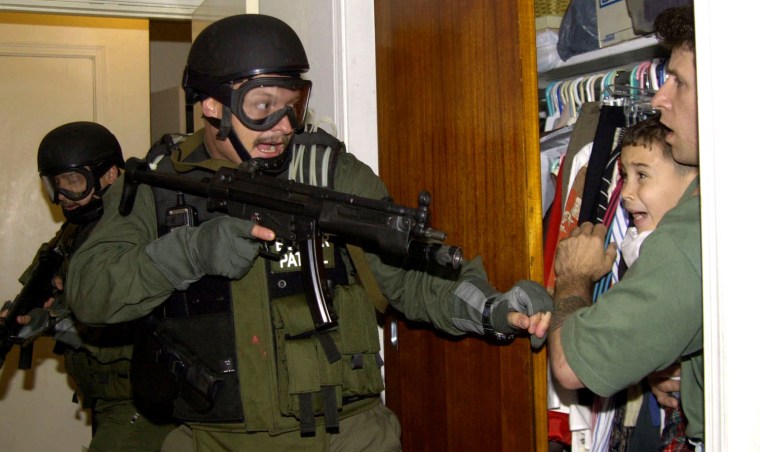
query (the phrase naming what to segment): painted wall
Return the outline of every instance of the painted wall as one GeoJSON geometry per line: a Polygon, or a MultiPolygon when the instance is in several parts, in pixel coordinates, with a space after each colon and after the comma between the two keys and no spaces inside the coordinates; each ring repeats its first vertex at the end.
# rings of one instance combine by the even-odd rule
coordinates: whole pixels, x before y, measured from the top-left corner
{"type": "MultiPolygon", "coordinates": [[[[61,210],[48,202],[37,174],[36,153],[42,137],[52,129],[67,122],[83,120],[101,122],[117,136],[126,156],[143,155],[149,144],[148,22],[144,20],[0,13],[0,101],[4,107],[0,116],[0,159],[4,162],[0,169],[0,265],[0,300],[13,299],[22,287],[17,279],[30,263],[41,243],[49,240],[62,223],[61,210]]],[[[90,429],[88,415],[72,402],[73,386],[68,380],[59,357],[52,354],[52,340],[42,339],[36,344],[34,368],[28,372],[17,370],[17,349],[10,354],[0,373],[0,449],[9,451],[78,450],[89,443],[90,429]]]]}

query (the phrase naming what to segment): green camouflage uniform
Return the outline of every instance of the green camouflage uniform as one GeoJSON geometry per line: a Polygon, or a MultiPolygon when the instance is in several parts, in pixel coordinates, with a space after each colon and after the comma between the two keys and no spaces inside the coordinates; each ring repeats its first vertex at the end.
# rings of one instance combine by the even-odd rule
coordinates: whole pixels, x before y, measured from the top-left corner
{"type": "MultiPolygon", "coordinates": [[[[132,351],[132,332],[128,324],[103,327],[89,327],[76,322],[76,334],[82,342],[81,346],[75,347],[59,343],[58,349],[63,347],[64,363],[67,374],[74,380],[78,397],[82,400],[84,407],[91,409],[94,435],[89,447],[89,451],[159,451],[165,436],[175,428],[174,424],[156,424],[144,418],[133,405],[130,383],[130,362],[132,351]]],[[[96,224],[92,222],[84,225],[65,224],[59,232],[61,238],[58,244],[65,257],[60,275],[65,282],[66,271],[71,256],[96,224]]],[[[67,309],[64,297],[59,297],[54,305],[67,309]]],[[[20,279],[23,285],[35,263],[33,263],[20,279]]],[[[44,244],[40,251],[47,248],[49,244],[44,244]]]]}
{"type": "MultiPolygon", "coordinates": [[[[328,333],[341,352],[341,360],[330,364],[314,336],[295,340],[289,338],[314,326],[302,294],[269,300],[267,259],[257,257],[247,275],[231,283],[236,365],[243,415],[241,422],[221,423],[191,423],[196,450],[328,450],[346,445],[359,451],[362,443],[372,450],[400,450],[397,421],[378,403],[383,384],[377,357],[380,349],[375,309],[366,291],[349,273],[349,284],[336,286],[333,300],[339,326],[328,333]],[[314,410],[318,415],[322,407],[320,388],[336,388],[340,420],[340,434],[325,434],[324,416],[316,416],[316,436],[302,438],[299,433],[299,394],[315,393],[314,410]],[[393,437],[373,443],[380,430],[393,437]]],[[[149,186],[140,185],[131,215],[119,216],[118,207],[123,182],[121,177],[106,195],[104,216],[72,263],[69,283],[66,288],[74,311],[85,323],[98,324],[130,321],[148,314],[172,294],[174,288],[145,252],[145,247],[158,238],[154,194],[149,186]],[[80,294],[106,293],[111,295],[98,303],[78,303],[80,294]]],[[[404,269],[384,263],[378,256],[367,252],[367,259],[382,291],[392,304],[410,319],[431,322],[439,329],[453,335],[482,334],[482,308],[487,298],[499,295],[489,283],[480,258],[464,263],[455,278],[447,279],[416,270],[404,269]]],[[[385,186],[370,168],[348,153],[340,153],[335,167],[334,190],[377,199],[388,196],[385,186]]],[[[507,321],[508,303],[494,305],[493,322],[496,332],[511,333],[507,321]]],[[[195,160],[209,159],[208,154],[202,144],[191,153],[195,160]]],[[[191,139],[202,143],[202,130],[191,139]]],[[[340,254],[350,269],[351,264],[344,252],[340,254]]]]}

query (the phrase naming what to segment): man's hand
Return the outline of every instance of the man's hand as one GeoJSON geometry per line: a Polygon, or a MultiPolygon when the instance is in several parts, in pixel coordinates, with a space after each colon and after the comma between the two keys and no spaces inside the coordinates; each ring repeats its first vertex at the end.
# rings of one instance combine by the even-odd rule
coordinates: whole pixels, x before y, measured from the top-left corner
{"type": "MultiPolygon", "coordinates": [[[[499,295],[499,304],[505,302],[506,306],[498,306],[495,310],[501,311],[501,315],[506,317],[506,327],[522,332],[526,332],[530,335],[531,345],[534,349],[540,348],[544,343],[551,320],[551,313],[554,307],[551,297],[543,286],[533,281],[527,280],[520,280],[507,292],[499,295]],[[504,312],[505,308],[509,312],[504,312]]],[[[495,323],[503,325],[503,320],[495,323]]]]}
{"type": "Polygon", "coordinates": [[[158,269],[177,290],[185,290],[189,285],[205,275],[216,275],[238,280],[247,273],[259,251],[260,241],[254,239],[269,240],[274,238],[274,232],[249,221],[227,216],[220,216],[204,222],[197,227],[184,227],[173,230],[146,246],[145,252],[158,269]]]}
{"type": "Polygon", "coordinates": [[[523,330],[529,334],[534,335],[541,340],[546,336],[551,320],[551,312],[540,312],[530,316],[517,312],[510,312],[508,315],[508,323],[514,328],[523,330]]]}
{"type": "Polygon", "coordinates": [[[562,278],[567,280],[580,279],[593,282],[601,278],[612,269],[617,254],[617,245],[613,243],[605,247],[607,228],[603,225],[586,222],[571,231],[569,236],[558,244],[555,259],[555,272],[558,279],[562,278]]]}
{"type": "MultiPolygon", "coordinates": [[[[25,325],[29,324],[32,320],[32,316],[30,315],[20,315],[22,316],[17,316],[17,323],[22,324],[20,325],[25,325]]],[[[48,310],[54,304],[55,298],[51,297],[43,304],[43,309],[48,310]]]]}
{"type": "Polygon", "coordinates": [[[275,239],[275,233],[271,230],[262,226],[255,224],[252,229],[251,234],[254,237],[259,239],[263,241],[270,241],[275,239]]]}
{"type": "Polygon", "coordinates": [[[652,390],[660,405],[664,407],[677,408],[679,403],[677,398],[672,394],[680,391],[680,378],[681,370],[680,363],[676,363],[661,371],[653,372],[647,377],[652,390]]]}
{"type": "MultiPolygon", "coordinates": [[[[570,235],[558,244],[555,257],[555,268],[556,278],[554,294],[555,304],[569,297],[576,296],[591,301],[593,284],[600,279],[612,269],[617,255],[617,244],[611,243],[605,248],[607,229],[604,225],[586,222],[571,231],[570,235]]],[[[555,323],[560,319],[555,319],[555,323]]]]}
{"type": "MultiPolygon", "coordinates": [[[[58,292],[63,292],[63,279],[59,276],[55,276],[51,282],[58,292]]],[[[32,316],[28,315],[21,315],[16,318],[17,323],[21,325],[25,325],[29,324],[32,320],[32,316]]],[[[5,304],[0,312],[0,318],[5,318],[7,317],[11,302],[10,301],[5,304]]],[[[51,297],[43,303],[43,309],[49,309],[53,305],[55,301],[55,297],[51,297]]]]}

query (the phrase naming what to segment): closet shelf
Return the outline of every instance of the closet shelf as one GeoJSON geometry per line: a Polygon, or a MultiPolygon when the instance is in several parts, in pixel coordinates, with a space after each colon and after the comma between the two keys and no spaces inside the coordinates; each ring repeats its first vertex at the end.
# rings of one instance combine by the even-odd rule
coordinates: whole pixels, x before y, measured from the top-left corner
{"type": "Polygon", "coordinates": [[[659,46],[654,35],[647,35],[607,47],[577,55],[560,64],[558,67],[539,75],[539,87],[545,87],[551,81],[600,72],[610,69],[660,57],[666,57],[668,53],[659,46]]]}

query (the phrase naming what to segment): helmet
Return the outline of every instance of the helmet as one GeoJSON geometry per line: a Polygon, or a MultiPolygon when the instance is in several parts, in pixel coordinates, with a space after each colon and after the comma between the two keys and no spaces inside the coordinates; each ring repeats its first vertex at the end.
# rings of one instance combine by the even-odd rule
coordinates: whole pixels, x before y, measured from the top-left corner
{"type": "Polygon", "coordinates": [[[109,168],[114,165],[124,169],[124,161],[121,148],[115,136],[105,127],[97,123],[81,121],[69,123],[58,127],[49,132],[41,141],[38,152],[38,172],[44,176],[51,176],[86,166],[94,167],[104,163],[110,163],[109,168]]]}
{"type": "MultiPolygon", "coordinates": [[[[270,16],[254,14],[244,14],[224,18],[211,24],[200,33],[191,46],[183,78],[183,85],[188,103],[193,103],[211,96],[224,105],[223,118],[205,118],[220,131],[216,137],[221,140],[229,138],[241,160],[246,161],[252,158],[240,142],[231,125],[231,117],[233,113],[249,130],[268,131],[286,115],[295,130],[303,130],[312,82],[301,78],[301,74],[309,70],[309,65],[303,45],[294,30],[281,20],[270,16]],[[233,83],[241,84],[233,88],[233,83]]],[[[265,163],[274,168],[282,168],[290,153],[286,152],[281,156],[265,163]]]]}
{"type": "MultiPolygon", "coordinates": [[[[91,122],[73,122],[58,127],[49,132],[41,141],[38,151],[38,170],[52,203],[59,203],[59,193],[73,201],[78,201],[87,197],[93,192],[101,197],[103,190],[100,184],[100,178],[113,166],[124,169],[124,161],[120,145],[114,135],[104,126],[91,122]]],[[[92,210],[81,207],[71,211],[63,209],[68,220],[77,211],[92,210]]]]}
{"type": "Polygon", "coordinates": [[[183,80],[183,84],[188,102],[193,103],[207,96],[212,96],[227,106],[229,98],[220,92],[219,86],[228,86],[231,82],[263,74],[276,74],[300,78],[300,74],[309,71],[309,64],[303,45],[294,30],[284,22],[274,17],[256,14],[243,14],[224,18],[211,24],[198,35],[191,47],[183,80]]]}

